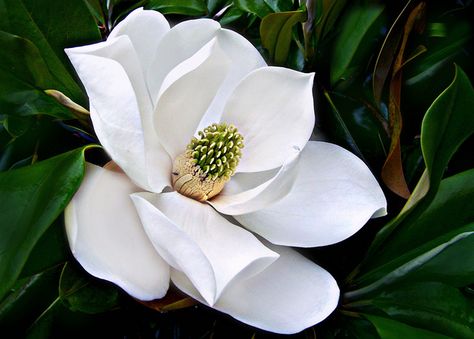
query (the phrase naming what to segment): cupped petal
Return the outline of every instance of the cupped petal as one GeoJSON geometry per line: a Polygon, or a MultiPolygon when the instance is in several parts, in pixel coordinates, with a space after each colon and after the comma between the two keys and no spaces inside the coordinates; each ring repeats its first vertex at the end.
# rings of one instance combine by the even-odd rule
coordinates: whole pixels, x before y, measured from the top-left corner
{"type": "Polygon", "coordinates": [[[170,271],[169,266],[158,254],[149,240],[142,227],[138,216],[129,195],[139,189],[123,174],[113,172],[87,163],[86,173],[83,183],[65,210],[65,221],[67,236],[72,253],[85,270],[96,277],[110,281],[119,286],[132,296],[142,300],[150,300],[163,297],[168,290],[170,271]]]}
{"type": "Polygon", "coordinates": [[[111,32],[108,38],[109,39],[125,35],[128,36],[131,41],[139,59],[143,74],[147,74],[149,68],[153,60],[158,45],[162,38],[170,29],[169,23],[161,13],[151,10],[143,10],[143,8],[138,8],[125,17],[111,32]]]}
{"type": "Polygon", "coordinates": [[[145,153],[139,108],[134,89],[123,67],[116,61],[96,54],[114,53],[126,49],[126,39],[116,39],[99,44],[66,50],[69,57],[86,89],[90,102],[91,117],[95,131],[101,143],[114,161],[119,165],[136,184],[144,188],[148,188],[145,161],[145,153]]]}
{"type": "Polygon", "coordinates": [[[226,185],[221,193],[207,202],[221,213],[234,216],[238,215],[251,213],[265,208],[287,195],[290,191],[297,177],[298,172],[297,159],[298,153],[295,149],[293,154],[283,166],[278,169],[263,172],[247,173],[237,173],[226,185]]]}
{"type": "Polygon", "coordinates": [[[254,71],[241,81],[227,102],[221,121],[227,123],[235,125],[244,138],[244,145],[243,154],[236,172],[255,172],[268,170],[282,166],[291,156],[295,150],[301,150],[309,139],[314,126],[315,118],[312,91],[314,73],[307,74],[279,67],[264,67],[254,71]]]}
{"type": "Polygon", "coordinates": [[[265,62],[261,55],[258,51],[249,41],[239,34],[227,29],[221,29],[217,32],[216,37],[222,49],[231,62],[227,76],[219,88],[212,102],[200,123],[198,130],[201,130],[212,124],[220,121],[225,106],[228,99],[242,79],[254,70],[266,66],[265,62]]]}
{"type": "Polygon", "coordinates": [[[310,141],[302,152],[298,165],[298,174],[295,182],[290,192],[283,198],[267,208],[252,213],[236,216],[237,220],[247,228],[259,234],[275,244],[304,247],[324,246],[342,241],[355,233],[373,216],[380,216],[386,214],[386,200],[382,190],[367,166],[357,157],[339,146],[324,142],[310,141]]]}
{"type": "Polygon", "coordinates": [[[207,205],[185,197],[175,192],[158,194],[142,193],[131,195],[148,236],[158,252],[171,266],[183,272],[190,280],[205,300],[212,305],[229,283],[236,278],[242,279],[258,273],[275,261],[278,255],[263,245],[249,232],[240,227],[232,224],[207,205]]]}
{"type": "Polygon", "coordinates": [[[218,89],[225,78],[231,62],[218,43],[217,39],[213,39],[187,60],[179,65],[179,69],[174,70],[165,80],[168,85],[161,96],[155,110],[154,127],[159,140],[172,159],[183,153],[197,130],[199,123],[215,96],[218,89]]]}
{"type": "MultiPolygon", "coordinates": [[[[280,258],[262,272],[247,279],[236,279],[227,287],[218,300],[212,307],[228,314],[240,321],[264,330],[284,334],[293,334],[320,322],[329,316],[336,307],[339,299],[339,289],[336,281],[328,272],[296,252],[288,248],[273,246],[272,250],[280,254],[280,258]]],[[[174,284],[184,292],[203,303],[205,302],[184,274],[172,269],[171,277],[174,284]]]]}
{"type": "Polygon", "coordinates": [[[101,143],[114,161],[119,165],[136,184],[147,190],[159,192],[166,186],[170,185],[171,160],[156,138],[151,122],[152,110],[152,104],[146,88],[137,55],[128,36],[119,36],[97,44],[68,49],[66,52],[77,72],[86,89],[90,102],[91,117],[95,131],[101,143]]]}
{"type": "Polygon", "coordinates": [[[146,77],[147,86],[154,105],[158,102],[160,90],[167,75],[178,65],[187,59],[191,57],[210,41],[215,37],[220,28],[219,22],[209,19],[200,19],[196,20],[189,20],[178,24],[170,29],[163,37],[158,44],[146,77]]]}

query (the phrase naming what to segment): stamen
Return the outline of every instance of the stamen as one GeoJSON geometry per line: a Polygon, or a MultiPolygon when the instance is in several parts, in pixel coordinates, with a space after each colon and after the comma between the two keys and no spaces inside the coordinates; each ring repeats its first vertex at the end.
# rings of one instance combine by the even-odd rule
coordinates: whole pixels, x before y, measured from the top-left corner
{"type": "Polygon", "coordinates": [[[241,150],[244,146],[242,136],[234,125],[220,124],[213,124],[198,132],[198,137],[193,137],[187,146],[187,150],[176,158],[173,165],[172,178],[174,188],[182,194],[200,201],[204,201],[209,199],[218,194],[223,188],[225,184],[235,172],[241,156],[241,150]]]}

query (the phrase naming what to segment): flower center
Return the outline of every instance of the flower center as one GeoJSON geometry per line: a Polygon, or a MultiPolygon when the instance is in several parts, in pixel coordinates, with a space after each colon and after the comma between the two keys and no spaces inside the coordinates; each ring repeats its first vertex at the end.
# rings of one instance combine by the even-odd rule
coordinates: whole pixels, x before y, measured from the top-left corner
{"type": "Polygon", "coordinates": [[[194,199],[201,201],[206,201],[221,192],[225,184],[235,172],[241,156],[241,149],[244,147],[242,135],[238,132],[235,126],[223,123],[219,124],[215,123],[198,132],[198,137],[193,137],[187,146],[186,151],[178,156],[174,161],[172,175],[173,188],[180,193],[194,199]]]}

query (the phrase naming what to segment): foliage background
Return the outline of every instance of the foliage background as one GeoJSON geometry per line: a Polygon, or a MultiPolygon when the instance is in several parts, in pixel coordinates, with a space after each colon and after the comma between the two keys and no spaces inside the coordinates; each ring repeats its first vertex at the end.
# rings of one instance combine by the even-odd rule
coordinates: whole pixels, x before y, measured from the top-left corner
{"type": "Polygon", "coordinates": [[[327,320],[293,337],[298,338],[413,338],[474,338],[474,172],[473,168],[474,92],[471,82],[473,78],[473,1],[381,1],[311,0],[299,2],[291,0],[156,0],[142,1],[117,0],[0,0],[0,334],[4,335],[42,337],[217,338],[231,336],[242,338],[276,338],[281,336],[254,329],[175,293],[158,303],[142,305],[114,286],[93,278],[83,271],[70,254],[64,232],[62,211],[82,181],[85,159],[101,165],[109,160],[100,148],[85,146],[98,143],[88,118],[77,106],[63,100],[60,92],[87,109],[87,96],[62,49],[96,42],[106,38],[111,29],[132,10],[141,6],[162,12],[173,23],[198,17],[209,17],[247,37],[261,52],[269,63],[317,74],[314,92],[317,121],[315,134],[350,150],[366,162],[381,183],[388,198],[389,216],[371,221],[353,237],[336,245],[300,251],[332,273],[340,284],[342,295],[339,307],[327,320]]]}

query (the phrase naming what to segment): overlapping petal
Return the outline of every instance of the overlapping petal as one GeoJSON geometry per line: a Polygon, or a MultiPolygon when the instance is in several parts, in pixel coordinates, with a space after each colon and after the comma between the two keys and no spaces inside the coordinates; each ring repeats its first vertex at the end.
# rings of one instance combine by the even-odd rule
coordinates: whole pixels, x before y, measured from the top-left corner
{"type": "Polygon", "coordinates": [[[129,195],[138,189],[124,174],[112,172],[88,163],[84,181],[65,211],[65,223],[70,247],[74,256],[89,273],[97,277],[113,282],[122,288],[129,294],[141,300],[150,300],[163,297],[166,293],[168,288],[170,275],[169,266],[156,252],[144,231],[129,195]]]}
{"type": "Polygon", "coordinates": [[[170,29],[169,23],[161,13],[154,11],[143,10],[142,8],[139,8],[132,12],[113,29],[107,39],[112,39],[119,36],[128,36],[131,41],[139,59],[143,74],[147,74],[150,66],[154,59],[156,50],[160,41],[163,37],[170,29]]]}
{"type": "Polygon", "coordinates": [[[169,84],[161,95],[156,107],[154,125],[156,132],[161,143],[171,157],[173,159],[186,150],[186,146],[197,130],[199,123],[213,100],[218,89],[226,77],[230,61],[216,39],[212,39],[189,59],[180,64],[180,68],[169,75],[169,84]]]}
{"type": "Polygon", "coordinates": [[[263,209],[287,195],[290,191],[298,175],[297,157],[300,152],[295,150],[286,163],[278,169],[261,172],[245,173],[237,173],[226,186],[223,191],[209,202],[215,209],[224,214],[236,216],[234,215],[246,214],[263,209]]]}
{"type": "Polygon", "coordinates": [[[208,19],[184,21],[175,26],[160,40],[147,74],[146,80],[150,95],[155,105],[158,100],[161,87],[166,77],[174,68],[187,59],[191,57],[205,45],[215,37],[221,26],[216,21],[208,19]]]}
{"type": "Polygon", "coordinates": [[[221,121],[230,124],[237,126],[244,139],[245,148],[237,170],[239,172],[254,172],[263,171],[279,167],[292,158],[295,150],[301,150],[309,139],[313,130],[315,119],[312,89],[314,73],[306,74],[283,68],[275,67],[264,67],[254,71],[241,81],[227,102],[221,121]]]}
{"type": "MultiPolygon", "coordinates": [[[[149,188],[146,169],[144,140],[140,114],[140,110],[135,90],[125,70],[120,63],[110,57],[114,55],[120,55],[121,62],[129,64],[137,63],[136,56],[127,37],[122,37],[98,44],[66,50],[69,57],[86,89],[90,102],[90,111],[95,131],[100,141],[110,155],[138,186],[149,188]]],[[[141,97],[146,94],[142,88],[141,97]]]]}
{"type": "MultiPolygon", "coordinates": [[[[91,116],[97,136],[111,157],[139,186],[152,191],[159,192],[166,186],[170,184],[169,175],[171,168],[171,159],[158,141],[152,125],[152,103],[142,73],[140,60],[128,35],[116,34],[117,38],[110,38],[105,42],[65,50],[85,87],[90,100],[91,116]]],[[[134,36],[138,35],[145,27],[138,25],[139,17],[132,20],[124,20],[118,30],[123,33],[127,32],[134,36]]]]}
{"type": "Polygon", "coordinates": [[[175,192],[158,194],[142,193],[133,195],[132,197],[144,227],[152,243],[163,258],[173,267],[183,272],[190,280],[208,304],[213,305],[228,284],[235,279],[245,279],[260,272],[277,259],[278,255],[263,245],[249,232],[231,223],[217,213],[209,206],[183,196],[175,192]]]}
{"type": "Polygon", "coordinates": [[[260,54],[250,42],[237,33],[227,29],[221,29],[216,33],[216,38],[226,55],[231,61],[228,73],[225,79],[215,94],[214,99],[202,119],[198,128],[199,131],[213,123],[219,122],[224,111],[224,108],[230,96],[242,79],[254,70],[267,65],[260,54]]]}
{"type": "Polygon", "coordinates": [[[328,245],[344,240],[356,232],[374,215],[379,216],[385,214],[386,206],[386,200],[380,187],[370,171],[364,163],[354,155],[338,146],[323,142],[309,141],[299,159],[299,166],[297,179],[288,195],[271,206],[253,213],[236,216],[237,220],[243,225],[274,243],[281,245],[307,247],[328,245]]]}
{"type": "MultiPolygon", "coordinates": [[[[227,287],[213,307],[241,321],[259,328],[278,333],[289,334],[300,332],[304,329],[325,319],[336,308],[339,298],[339,289],[335,280],[327,271],[302,256],[295,251],[288,248],[273,246],[272,250],[278,253],[281,257],[261,273],[247,279],[236,279],[227,287]]],[[[172,269],[171,278],[174,284],[186,293],[199,301],[206,303],[183,273],[172,269]]]]}

